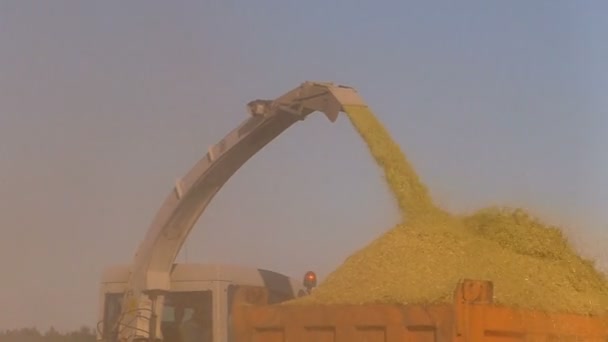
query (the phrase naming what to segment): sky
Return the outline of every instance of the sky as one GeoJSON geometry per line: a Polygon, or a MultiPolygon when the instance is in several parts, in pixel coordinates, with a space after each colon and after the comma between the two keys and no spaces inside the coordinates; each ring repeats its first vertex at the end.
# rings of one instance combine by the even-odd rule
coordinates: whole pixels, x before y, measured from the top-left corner
{"type": "MultiPolygon", "coordinates": [[[[5,0],[0,2],[0,243],[0,269],[4,270],[0,295],[0,330],[27,326],[67,329],[96,325],[100,273],[105,266],[129,263],[158,208],[175,183],[212,145],[247,118],[246,103],[257,98],[274,98],[306,81],[328,81],[355,86],[406,153],[439,204],[455,212],[469,212],[491,205],[523,206],[550,223],[560,225],[583,255],[596,259],[600,268],[608,269],[608,200],[608,156],[603,149],[608,140],[608,45],[604,42],[608,32],[608,3],[600,1],[317,1],[159,1],[57,1],[5,0]]],[[[196,225],[177,261],[182,262],[221,262],[268,268],[299,278],[310,269],[325,277],[349,255],[396,224],[399,216],[381,175],[345,116],[332,124],[322,115],[313,115],[280,136],[242,168],[219,193],[196,225]]]]}

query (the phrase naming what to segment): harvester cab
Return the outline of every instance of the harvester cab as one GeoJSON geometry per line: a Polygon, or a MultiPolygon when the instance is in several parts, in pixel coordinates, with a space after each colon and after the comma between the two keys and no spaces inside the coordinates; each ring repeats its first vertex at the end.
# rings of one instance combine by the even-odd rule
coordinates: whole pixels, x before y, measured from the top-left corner
{"type": "MultiPolygon", "coordinates": [[[[233,308],[238,305],[249,304],[276,304],[309,294],[309,283],[301,283],[285,275],[267,270],[230,265],[208,264],[175,264],[171,273],[171,290],[154,292],[144,291],[154,304],[162,295],[164,305],[159,313],[150,313],[150,324],[160,326],[160,335],[147,336],[146,341],[188,342],[192,324],[198,324],[200,329],[199,342],[233,342],[232,319],[233,308]]],[[[119,341],[121,329],[128,328],[122,318],[122,300],[127,290],[128,279],[130,270],[128,266],[115,266],[105,270],[102,276],[99,298],[100,303],[99,320],[97,327],[98,341],[119,341]]],[[[305,279],[309,276],[313,272],[307,272],[305,279]]]]}

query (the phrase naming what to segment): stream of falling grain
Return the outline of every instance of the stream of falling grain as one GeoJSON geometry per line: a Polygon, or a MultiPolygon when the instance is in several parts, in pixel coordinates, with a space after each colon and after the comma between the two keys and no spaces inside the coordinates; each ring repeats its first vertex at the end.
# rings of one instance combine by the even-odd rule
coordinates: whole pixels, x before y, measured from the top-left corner
{"type": "Polygon", "coordinates": [[[461,278],[492,280],[495,286],[495,299],[496,303],[556,312],[608,314],[608,280],[595,269],[593,263],[577,256],[557,227],[547,226],[521,209],[487,208],[465,217],[453,215],[435,205],[428,190],[398,145],[368,107],[353,106],[344,108],[353,126],[367,145],[370,154],[380,168],[402,214],[402,222],[351,256],[310,295],[288,303],[293,304],[435,303],[452,301],[452,291],[461,278]]]}

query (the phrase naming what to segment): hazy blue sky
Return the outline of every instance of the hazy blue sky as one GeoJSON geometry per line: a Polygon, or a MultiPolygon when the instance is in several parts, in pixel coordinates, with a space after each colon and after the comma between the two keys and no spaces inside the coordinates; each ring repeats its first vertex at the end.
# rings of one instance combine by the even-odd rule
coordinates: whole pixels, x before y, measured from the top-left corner
{"type": "MultiPolygon", "coordinates": [[[[217,141],[247,117],[244,104],[256,98],[273,98],[307,80],[333,81],[355,86],[400,143],[440,203],[458,212],[493,204],[525,205],[551,222],[562,224],[583,250],[608,266],[608,254],[602,250],[608,243],[608,157],[604,150],[608,128],[608,3],[601,1],[267,1],[48,1],[0,0],[0,193],[0,267],[3,271],[0,295],[0,329],[28,326],[67,328],[96,324],[99,277],[103,266],[129,262],[156,211],[175,182],[217,141]]],[[[396,210],[371,159],[344,117],[333,124],[318,114],[292,128],[242,168],[216,198],[187,243],[188,261],[217,261],[266,267],[299,277],[310,268],[325,276],[348,255],[397,222],[396,210]]]]}

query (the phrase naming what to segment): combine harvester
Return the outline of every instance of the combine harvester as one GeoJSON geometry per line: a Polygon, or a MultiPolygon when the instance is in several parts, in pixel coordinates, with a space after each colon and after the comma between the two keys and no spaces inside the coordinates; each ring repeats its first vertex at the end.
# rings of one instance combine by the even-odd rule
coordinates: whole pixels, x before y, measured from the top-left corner
{"type": "Polygon", "coordinates": [[[178,326],[192,315],[195,309],[203,310],[211,319],[213,341],[231,341],[231,321],[233,302],[277,303],[307,294],[316,283],[316,277],[313,272],[306,273],[303,285],[284,275],[265,270],[225,265],[207,265],[173,264],[189,233],[214,196],[228,180],[246,161],[289,127],[317,111],[322,112],[334,123],[345,104],[359,106],[364,105],[354,89],[327,83],[306,82],[295,89],[274,100],[252,100],[247,106],[251,116],[218,143],[210,147],[207,154],[181,179],[176,182],[174,189],[165,200],[137,251],[132,265],[111,267],[105,270],[102,276],[100,294],[99,321],[97,329],[98,340],[111,341],[158,340],[179,341],[178,326]]]}
{"type": "Polygon", "coordinates": [[[430,341],[440,342],[457,341],[608,341],[608,319],[577,315],[551,314],[496,305],[492,303],[493,285],[489,281],[464,280],[455,285],[453,304],[439,305],[276,305],[309,293],[317,282],[313,272],[306,273],[304,285],[278,273],[262,270],[220,265],[174,265],[175,260],[190,231],[212,198],[232,175],[258,151],[293,124],[316,111],[323,112],[333,123],[341,112],[368,107],[353,88],[325,83],[307,82],[273,101],[257,100],[247,104],[251,117],[211,148],[183,179],[179,180],[158,213],[137,252],[133,265],[107,269],[103,276],[101,285],[98,339],[110,342],[136,340],[183,342],[176,328],[196,307],[203,308],[212,319],[211,342],[273,342],[430,341]]]}

